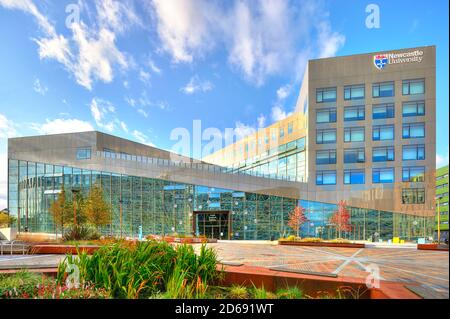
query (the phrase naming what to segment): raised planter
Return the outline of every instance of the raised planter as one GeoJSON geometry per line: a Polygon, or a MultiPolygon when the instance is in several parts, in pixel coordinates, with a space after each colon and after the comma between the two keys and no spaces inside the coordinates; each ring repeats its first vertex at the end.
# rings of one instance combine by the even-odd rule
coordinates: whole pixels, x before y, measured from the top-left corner
{"type": "Polygon", "coordinates": [[[423,299],[408,289],[401,283],[384,281],[380,281],[380,288],[367,288],[365,279],[352,277],[334,277],[294,273],[278,271],[262,267],[246,266],[225,266],[223,280],[220,284],[225,286],[242,285],[249,287],[263,287],[267,290],[271,291],[275,291],[280,288],[297,286],[307,295],[315,298],[323,296],[326,294],[330,296],[336,296],[337,290],[340,290],[343,295],[349,298],[370,299],[423,299]]]}
{"type": "Polygon", "coordinates": [[[102,246],[92,245],[82,245],[78,246],[70,245],[45,244],[37,244],[39,245],[34,245],[30,247],[30,254],[76,254],[79,252],[85,252],[91,254],[99,249],[102,246]]]}
{"type": "Polygon", "coordinates": [[[151,235],[147,237],[149,237],[154,240],[161,241],[165,241],[169,243],[181,243],[192,244],[211,243],[216,243],[217,239],[204,238],[190,237],[184,237],[164,236],[151,235]]]}
{"type": "Polygon", "coordinates": [[[365,244],[363,243],[342,243],[322,242],[307,242],[295,241],[279,240],[278,243],[280,245],[301,246],[308,246],[325,247],[329,247],[348,248],[365,248],[365,244]]]}
{"type": "Polygon", "coordinates": [[[418,244],[417,247],[418,250],[425,250],[442,251],[449,251],[449,247],[448,245],[438,244],[433,243],[431,244],[418,244]]]}

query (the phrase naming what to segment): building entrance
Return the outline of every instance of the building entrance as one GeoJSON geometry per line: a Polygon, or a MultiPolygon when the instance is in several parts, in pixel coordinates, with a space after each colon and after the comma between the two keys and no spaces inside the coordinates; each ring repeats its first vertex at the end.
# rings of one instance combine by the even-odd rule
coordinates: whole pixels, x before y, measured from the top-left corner
{"type": "Polygon", "coordinates": [[[227,240],[230,239],[230,232],[231,228],[230,217],[229,211],[194,211],[194,233],[198,236],[204,236],[208,238],[219,239],[223,239],[227,240]]]}

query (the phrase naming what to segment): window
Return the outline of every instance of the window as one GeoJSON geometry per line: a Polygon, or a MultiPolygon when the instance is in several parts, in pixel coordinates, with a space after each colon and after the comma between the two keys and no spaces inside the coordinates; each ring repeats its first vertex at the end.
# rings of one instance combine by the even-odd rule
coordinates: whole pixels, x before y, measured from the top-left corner
{"type": "Polygon", "coordinates": [[[377,162],[394,161],[395,159],[395,154],[394,147],[392,146],[389,146],[385,147],[379,147],[373,148],[372,155],[372,160],[373,162],[377,162]]]}
{"type": "Polygon", "coordinates": [[[350,128],[345,128],[344,131],[344,142],[360,142],[364,141],[365,137],[364,131],[364,127],[352,127],[350,128]]]}
{"type": "Polygon", "coordinates": [[[394,125],[381,125],[379,126],[374,126],[373,129],[373,139],[374,141],[385,140],[393,140],[394,138],[394,125]]]}
{"type": "Polygon", "coordinates": [[[402,190],[402,203],[405,204],[424,204],[425,202],[425,190],[421,188],[408,188],[402,190]]]}
{"type": "Polygon", "coordinates": [[[363,148],[358,148],[354,149],[345,149],[344,152],[344,163],[364,163],[365,161],[365,149],[363,148]]]}
{"type": "Polygon", "coordinates": [[[357,106],[353,107],[345,107],[344,110],[344,121],[349,121],[364,120],[365,118],[365,106],[357,106]]]}
{"type": "Polygon", "coordinates": [[[305,148],[305,138],[303,137],[297,140],[297,149],[302,150],[306,149],[305,148]]]}
{"type": "Polygon", "coordinates": [[[363,85],[353,85],[351,86],[345,86],[344,89],[344,100],[353,100],[364,99],[365,95],[365,86],[363,85]]]}
{"type": "Polygon", "coordinates": [[[336,89],[335,87],[333,88],[325,88],[317,89],[316,92],[316,101],[317,103],[328,102],[335,102],[336,100],[336,89]]]}
{"type": "Polygon", "coordinates": [[[375,119],[381,119],[394,118],[395,116],[395,111],[394,104],[380,104],[376,105],[373,105],[372,110],[372,118],[375,119]]]}
{"type": "Polygon", "coordinates": [[[336,122],[336,108],[329,108],[331,109],[327,109],[317,110],[316,115],[316,123],[332,123],[336,122]]]}
{"type": "Polygon", "coordinates": [[[323,129],[321,130],[317,130],[316,133],[316,138],[317,144],[321,144],[334,143],[336,142],[336,129],[323,129]]]}
{"type": "Polygon", "coordinates": [[[364,184],[365,182],[365,171],[363,170],[344,170],[344,184],[364,184]]]}
{"type": "Polygon", "coordinates": [[[336,150],[334,149],[332,150],[321,150],[316,152],[316,163],[317,165],[326,164],[336,164],[336,150]]]}
{"type": "Polygon", "coordinates": [[[394,168],[374,168],[372,171],[372,182],[375,183],[393,183],[394,181],[394,168]]]}
{"type": "Polygon", "coordinates": [[[425,158],[425,145],[404,145],[402,150],[403,160],[424,160],[425,158]]]}
{"type": "Polygon", "coordinates": [[[416,116],[421,116],[425,115],[425,105],[424,101],[417,101],[413,102],[407,102],[403,103],[402,111],[403,117],[416,116]]]}
{"type": "Polygon", "coordinates": [[[336,171],[317,171],[316,174],[316,185],[335,185],[336,183],[336,171]]]}
{"type": "Polygon", "coordinates": [[[377,83],[373,84],[372,89],[372,95],[374,98],[383,97],[391,97],[395,95],[394,92],[394,82],[384,82],[382,83],[377,83]]]}
{"type": "Polygon", "coordinates": [[[280,128],[279,135],[280,138],[283,138],[284,136],[284,128],[280,128]]]}
{"type": "Polygon", "coordinates": [[[404,167],[402,171],[402,181],[405,182],[424,182],[425,172],[425,167],[404,167]]]}
{"type": "Polygon", "coordinates": [[[293,123],[291,122],[289,123],[288,124],[288,134],[291,134],[293,131],[293,123]]]}
{"type": "Polygon", "coordinates": [[[402,89],[403,95],[405,95],[424,94],[425,90],[425,84],[424,79],[419,79],[415,80],[404,80],[403,82],[402,89]]]}
{"type": "Polygon", "coordinates": [[[78,148],[76,152],[76,159],[79,160],[90,159],[91,157],[91,148],[78,148]]]}
{"type": "Polygon", "coordinates": [[[421,138],[425,137],[425,124],[423,123],[407,123],[403,125],[402,135],[404,139],[410,138],[421,138]]]}

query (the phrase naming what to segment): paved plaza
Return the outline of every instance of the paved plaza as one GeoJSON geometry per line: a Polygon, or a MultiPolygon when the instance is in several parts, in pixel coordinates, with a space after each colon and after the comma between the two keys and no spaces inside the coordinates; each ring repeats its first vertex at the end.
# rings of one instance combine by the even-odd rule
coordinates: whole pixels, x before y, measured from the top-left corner
{"type": "Polygon", "coordinates": [[[381,280],[393,281],[419,285],[425,291],[429,290],[429,294],[445,298],[449,298],[449,252],[435,251],[425,251],[409,248],[365,248],[361,249],[347,248],[313,247],[283,246],[268,244],[222,242],[215,244],[208,244],[217,250],[220,259],[225,262],[241,263],[245,265],[272,268],[280,268],[296,270],[307,272],[316,272],[348,277],[366,278],[368,274],[367,270],[378,267],[381,280]]]}
{"type": "MultiPolygon", "coordinates": [[[[429,296],[444,298],[449,298],[449,252],[435,251],[423,251],[412,248],[387,248],[383,247],[358,249],[348,248],[310,247],[280,246],[270,242],[258,243],[251,243],[227,241],[207,245],[216,249],[219,259],[224,263],[301,271],[334,275],[341,277],[347,277],[366,278],[368,274],[367,270],[378,267],[381,280],[393,281],[416,285],[429,296]]],[[[0,257],[0,270],[27,268],[49,268],[54,267],[65,257],[61,255],[5,255],[0,257]]],[[[200,245],[196,245],[197,250],[200,245]]]]}

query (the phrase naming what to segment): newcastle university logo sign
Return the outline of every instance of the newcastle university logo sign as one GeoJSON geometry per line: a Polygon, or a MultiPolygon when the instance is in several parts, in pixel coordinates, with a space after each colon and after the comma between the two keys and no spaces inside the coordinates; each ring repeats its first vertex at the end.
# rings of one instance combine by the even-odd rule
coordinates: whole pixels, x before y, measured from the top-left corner
{"type": "Polygon", "coordinates": [[[420,63],[423,58],[423,51],[419,50],[410,51],[401,53],[388,53],[380,54],[373,56],[373,63],[377,69],[381,70],[390,64],[409,63],[420,63]]]}

